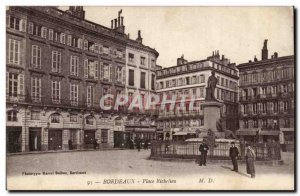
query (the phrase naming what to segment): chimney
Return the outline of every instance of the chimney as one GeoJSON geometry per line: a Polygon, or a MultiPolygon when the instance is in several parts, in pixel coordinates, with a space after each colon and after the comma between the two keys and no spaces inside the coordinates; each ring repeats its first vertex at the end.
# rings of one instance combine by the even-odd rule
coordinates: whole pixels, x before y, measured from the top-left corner
{"type": "Polygon", "coordinates": [[[136,40],[137,41],[142,44],[142,41],[141,32],[142,31],[138,30],[138,36],[136,40]]]}
{"type": "Polygon", "coordinates": [[[128,40],[130,38],[130,34],[128,32],[128,40]]]}
{"type": "Polygon", "coordinates": [[[256,58],[256,54],[254,57],[254,62],[257,62],[259,60],[256,58]]]}
{"type": "Polygon", "coordinates": [[[268,40],[266,39],[265,38],[264,43],[262,50],[262,60],[267,60],[268,58],[268,53],[267,44],[268,40]]]}
{"type": "Polygon", "coordinates": [[[121,26],[125,26],[123,24],[124,17],[122,15],[121,20],[121,26]]]}
{"type": "Polygon", "coordinates": [[[277,59],[278,57],[278,53],[276,51],[274,54],[274,58],[277,59]]]}
{"type": "Polygon", "coordinates": [[[111,29],[113,29],[113,23],[114,23],[112,19],[111,21],[111,29]]]}
{"type": "Polygon", "coordinates": [[[83,20],[85,17],[85,11],[83,10],[83,6],[69,6],[69,10],[65,11],[68,13],[75,17],[76,17],[83,20]]]}
{"type": "Polygon", "coordinates": [[[115,23],[115,28],[117,28],[117,19],[114,19],[115,23]]]}

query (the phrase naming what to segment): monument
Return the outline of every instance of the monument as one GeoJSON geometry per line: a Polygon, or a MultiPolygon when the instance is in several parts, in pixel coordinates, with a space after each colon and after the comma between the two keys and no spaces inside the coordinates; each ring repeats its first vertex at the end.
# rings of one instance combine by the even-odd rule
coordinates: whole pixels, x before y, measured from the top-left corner
{"type": "MultiPolygon", "coordinates": [[[[218,82],[218,80],[215,76],[215,72],[213,71],[212,71],[207,83],[206,92],[205,102],[203,103],[204,117],[204,129],[213,131],[217,139],[218,138],[225,138],[225,133],[223,132],[219,132],[217,128],[217,123],[218,121],[221,117],[221,111],[222,103],[219,102],[215,97],[215,89],[218,82]]],[[[205,135],[205,133],[201,134],[200,133],[200,137],[204,137],[202,136],[205,135]]]]}

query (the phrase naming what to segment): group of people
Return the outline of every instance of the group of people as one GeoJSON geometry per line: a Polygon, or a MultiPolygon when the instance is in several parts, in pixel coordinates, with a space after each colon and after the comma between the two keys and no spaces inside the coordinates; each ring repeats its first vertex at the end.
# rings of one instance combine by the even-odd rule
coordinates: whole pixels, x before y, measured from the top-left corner
{"type": "MultiPolygon", "coordinates": [[[[254,164],[255,160],[255,152],[253,148],[248,144],[246,144],[246,156],[245,154],[246,162],[246,167],[247,173],[251,175],[252,178],[256,177],[255,176],[255,168],[254,164]]],[[[233,167],[232,171],[238,172],[238,159],[239,151],[234,142],[231,142],[231,146],[229,150],[229,155],[231,159],[233,167]]],[[[200,155],[199,166],[206,166],[206,161],[209,148],[209,147],[206,142],[206,140],[203,140],[203,142],[199,147],[200,155]]]]}
{"type": "Polygon", "coordinates": [[[139,138],[136,137],[134,140],[130,138],[129,137],[127,141],[127,145],[130,149],[134,149],[134,145],[135,145],[137,150],[140,151],[141,148],[144,148],[145,150],[149,148],[149,146],[150,140],[148,139],[143,140],[139,138]]]}

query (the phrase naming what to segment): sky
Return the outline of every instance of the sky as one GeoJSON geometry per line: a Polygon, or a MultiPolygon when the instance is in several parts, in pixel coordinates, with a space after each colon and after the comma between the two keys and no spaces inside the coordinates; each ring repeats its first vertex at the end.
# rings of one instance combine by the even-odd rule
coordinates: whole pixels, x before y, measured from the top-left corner
{"type": "MultiPolygon", "coordinates": [[[[110,28],[111,20],[118,16],[118,11],[122,8],[122,16],[124,16],[125,33],[130,35],[130,39],[136,39],[138,30],[141,30],[141,34],[143,38],[143,44],[156,49],[160,53],[156,64],[167,67],[176,65],[176,59],[182,55],[189,61],[200,60],[205,59],[212,54],[212,50],[219,50],[220,55],[224,54],[226,58],[229,58],[231,63],[244,63],[253,60],[255,54],[260,61],[261,57],[261,50],[263,45],[264,39],[268,39],[269,58],[276,51],[279,56],[294,55],[294,50],[293,9],[290,7],[103,7],[83,6],[86,13],[86,19],[110,28]]],[[[58,7],[64,11],[69,7],[58,7]]]]}

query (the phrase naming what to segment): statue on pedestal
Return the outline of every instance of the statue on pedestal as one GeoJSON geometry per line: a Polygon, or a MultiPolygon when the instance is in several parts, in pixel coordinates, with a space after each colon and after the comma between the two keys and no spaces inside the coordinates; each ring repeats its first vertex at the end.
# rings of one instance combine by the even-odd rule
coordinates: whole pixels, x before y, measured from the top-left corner
{"type": "Polygon", "coordinates": [[[210,73],[212,74],[208,79],[208,81],[206,91],[206,96],[205,100],[208,101],[216,101],[215,95],[214,94],[216,86],[218,82],[218,80],[215,76],[215,72],[213,71],[210,73]]]}

